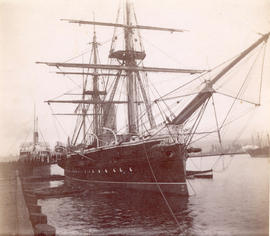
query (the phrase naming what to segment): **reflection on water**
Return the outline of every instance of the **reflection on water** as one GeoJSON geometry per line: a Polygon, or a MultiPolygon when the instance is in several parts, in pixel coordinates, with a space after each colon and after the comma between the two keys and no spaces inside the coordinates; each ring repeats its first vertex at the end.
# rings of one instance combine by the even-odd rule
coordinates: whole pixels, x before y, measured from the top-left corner
{"type": "Polygon", "coordinates": [[[68,197],[60,199],[56,199],[42,200],[41,203],[46,213],[51,214],[57,204],[57,215],[54,219],[50,218],[53,222],[50,223],[58,226],[58,234],[76,233],[95,235],[118,235],[137,234],[150,235],[167,234],[168,232],[177,234],[184,230],[187,230],[192,224],[192,218],[189,216],[190,212],[187,207],[188,202],[188,198],[169,197],[168,200],[180,223],[183,228],[177,230],[177,225],[173,220],[162,198],[159,194],[154,194],[146,193],[136,194],[132,191],[124,192],[119,189],[112,192],[95,191],[95,189],[91,189],[78,197],[68,197]]]}
{"type": "MultiPolygon", "coordinates": [[[[215,166],[218,171],[221,167],[230,164],[226,170],[215,172],[213,180],[197,179],[189,180],[191,197],[185,198],[171,196],[167,199],[180,224],[180,229],[176,224],[160,194],[154,194],[145,192],[125,191],[118,189],[111,191],[98,190],[94,187],[81,195],[77,196],[39,200],[42,210],[48,217],[49,224],[56,227],[58,235],[180,235],[268,235],[268,179],[269,159],[252,159],[244,155],[233,158],[229,157],[215,166]]],[[[210,168],[217,159],[211,158],[203,163],[203,169],[210,168]]],[[[195,165],[202,166],[201,160],[194,160],[193,163],[187,163],[190,169],[195,165]]],[[[54,186],[63,182],[54,182],[54,186]]]]}

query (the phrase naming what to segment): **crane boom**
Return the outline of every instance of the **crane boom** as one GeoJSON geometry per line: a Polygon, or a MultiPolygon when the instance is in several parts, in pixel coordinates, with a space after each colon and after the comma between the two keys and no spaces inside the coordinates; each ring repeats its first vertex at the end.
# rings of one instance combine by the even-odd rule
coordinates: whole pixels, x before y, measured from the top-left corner
{"type": "Polygon", "coordinates": [[[252,51],[254,49],[258,46],[263,42],[268,40],[270,33],[269,31],[267,34],[265,34],[249,47],[245,50],[229,64],[219,73],[212,80],[208,82],[195,98],[173,119],[171,123],[174,124],[183,124],[203,103],[210,97],[211,97],[214,92],[212,86],[229,71],[233,67],[252,51]]]}

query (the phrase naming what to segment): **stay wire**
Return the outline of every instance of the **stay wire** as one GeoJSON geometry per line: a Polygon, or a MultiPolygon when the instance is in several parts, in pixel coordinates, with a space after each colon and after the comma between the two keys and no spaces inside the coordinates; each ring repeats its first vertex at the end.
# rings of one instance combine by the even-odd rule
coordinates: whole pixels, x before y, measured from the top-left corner
{"type": "MultiPolygon", "coordinates": [[[[159,96],[159,100],[161,100],[169,112],[172,117],[175,117],[174,113],[172,112],[170,108],[165,101],[164,102],[162,95],[161,97],[159,93],[153,84],[152,85],[151,81],[149,81],[152,87],[158,95],[159,96]]],[[[155,104],[155,101],[154,102],[155,104]]]]}
{"type": "Polygon", "coordinates": [[[176,223],[178,227],[182,232],[183,228],[180,224],[173,211],[162,190],[159,184],[158,183],[157,179],[154,172],[148,156],[145,143],[144,144],[144,149],[146,156],[147,161],[152,175],[153,176],[156,183],[157,188],[158,186],[159,191],[161,194],[170,212],[176,223]]]}
{"type": "MultiPolygon", "coordinates": [[[[239,119],[245,116],[249,113],[253,111],[253,109],[251,110],[250,108],[250,111],[246,112],[246,111],[242,114],[233,120],[228,122],[227,123],[223,125],[223,128],[234,122],[239,119]]],[[[216,131],[211,131],[213,132],[209,132],[207,133],[203,136],[197,139],[192,141],[190,144],[194,143],[214,133],[216,133],[216,131]]]]}
{"type": "Polygon", "coordinates": [[[223,162],[223,166],[222,169],[223,170],[219,171],[215,169],[217,164],[218,164],[221,159],[224,161],[224,159],[225,155],[220,155],[217,159],[212,166],[212,168],[211,168],[214,172],[219,173],[221,173],[228,169],[228,168],[231,164],[232,160],[233,162],[234,157],[232,155],[231,157],[228,164],[227,164],[225,167],[223,162]]]}
{"type": "Polygon", "coordinates": [[[259,104],[261,103],[261,99],[262,87],[263,76],[264,64],[265,60],[265,56],[267,45],[265,42],[264,46],[263,55],[263,59],[261,67],[261,73],[260,80],[259,95],[259,104]]]}
{"type": "Polygon", "coordinates": [[[237,142],[239,140],[243,133],[246,128],[247,126],[248,128],[248,125],[251,121],[251,119],[252,121],[255,114],[255,112],[251,112],[253,113],[250,113],[248,118],[247,121],[247,122],[240,131],[234,140],[233,143],[237,142]]]}
{"type": "Polygon", "coordinates": [[[214,112],[216,125],[218,137],[220,145],[221,150],[223,150],[223,147],[221,137],[220,131],[219,127],[217,114],[215,105],[214,101],[214,97],[212,94],[212,103],[214,112]]]}
{"type": "Polygon", "coordinates": [[[191,196],[196,196],[197,194],[195,188],[194,189],[192,185],[189,180],[189,179],[186,178],[187,183],[189,184],[194,194],[188,195],[191,196]]]}
{"type": "Polygon", "coordinates": [[[203,73],[186,83],[182,85],[181,85],[168,93],[166,93],[166,94],[162,96],[162,98],[166,97],[166,96],[171,94],[180,89],[197,80],[206,75],[210,72],[213,71],[218,68],[231,61],[237,57],[239,56],[239,54],[225,61],[209,70],[203,73]]]}
{"type": "Polygon", "coordinates": [[[249,75],[255,64],[255,61],[256,63],[258,56],[251,66],[246,76],[246,77],[238,91],[238,92],[233,102],[230,107],[228,112],[227,113],[225,118],[222,123],[220,127],[221,130],[228,117],[231,112],[232,109],[239,96],[239,95],[241,92],[244,86],[247,82],[249,78],[249,75]]]}
{"type": "Polygon", "coordinates": [[[203,115],[205,111],[207,106],[210,99],[209,97],[202,107],[196,119],[192,128],[191,129],[192,132],[191,133],[189,138],[188,138],[186,143],[185,144],[186,146],[190,145],[192,139],[199,125],[203,115]]]}
{"type": "Polygon", "coordinates": [[[43,140],[46,145],[46,142],[44,138],[43,134],[40,128],[39,129],[39,133],[40,133],[43,140]]]}
{"type": "MultiPolygon", "coordinates": [[[[68,135],[63,127],[61,123],[57,118],[58,117],[54,116],[55,119],[58,123],[62,129],[66,136],[68,136],[68,135]]],[[[51,111],[51,112],[53,116],[53,112],[54,113],[52,108],[50,104],[49,107],[51,111]]]]}
{"type": "Polygon", "coordinates": [[[57,126],[56,121],[53,116],[52,122],[53,120],[53,124],[55,128],[58,139],[59,141],[60,139],[60,133],[57,126]]]}

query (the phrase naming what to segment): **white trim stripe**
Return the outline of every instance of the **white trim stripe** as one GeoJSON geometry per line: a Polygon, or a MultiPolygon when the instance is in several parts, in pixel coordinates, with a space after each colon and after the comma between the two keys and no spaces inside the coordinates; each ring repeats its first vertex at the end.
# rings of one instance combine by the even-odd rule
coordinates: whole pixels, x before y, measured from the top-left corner
{"type": "Polygon", "coordinates": [[[124,182],[108,181],[102,181],[86,180],[80,179],[72,177],[66,176],[67,178],[72,179],[78,181],[92,183],[97,183],[114,184],[129,184],[146,185],[158,185],[156,184],[161,185],[186,185],[186,182],[124,182]]]}

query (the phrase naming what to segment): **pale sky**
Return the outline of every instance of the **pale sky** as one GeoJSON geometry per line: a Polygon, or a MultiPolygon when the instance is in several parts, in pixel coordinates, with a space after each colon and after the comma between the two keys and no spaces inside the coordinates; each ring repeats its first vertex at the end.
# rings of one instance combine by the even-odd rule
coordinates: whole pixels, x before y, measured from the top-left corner
{"type": "MultiPolygon", "coordinates": [[[[35,64],[36,61],[43,61],[62,62],[83,51],[88,47],[92,37],[92,26],[80,26],[59,21],[63,18],[86,20],[92,20],[94,11],[96,21],[114,22],[119,0],[114,0],[0,0],[0,56],[0,94],[1,98],[0,109],[0,156],[19,153],[19,145],[32,135],[34,103],[36,105],[39,121],[39,125],[45,139],[52,144],[64,135],[57,136],[54,122],[49,107],[43,101],[53,98],[75,85],[52,73],[56,69],[35,64]]],[[[270,0],[264,0],[170,0],[135,0],[134,4],[139,24],[175,28],[186,29],[190,32],[176,34],[141,31],[147,56],[144,64],[150,66],[190,68],[206,69],[211,68],[234,56],[243,50],[260,37],[256,32],[265,33],[270,30],[270,0]]],[[[253,133],[260,132],[269,132],[270,91],[270,55],[268,46],[262,94],[262,106],[256,112],[246,128],[246,139],[253,133]]],[[[97,27],[99,41],[106,44],[99,50],[105,64],[108,53],[109,42],[113,31],[103,27],[97,27]]],[[[243,129],[239,127],[239,132],[243,129]]],[[[174,83],[178,82],[174,79],[174,83]]]]}

